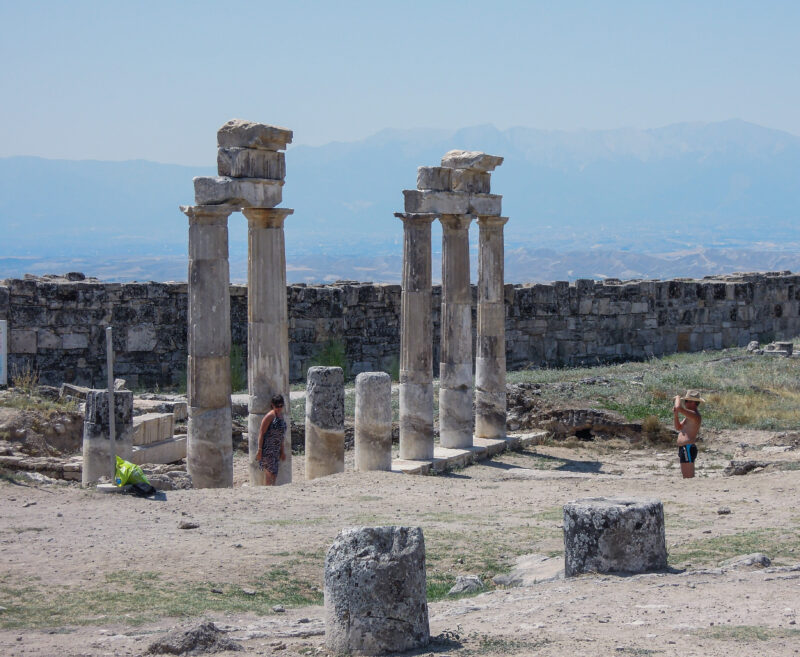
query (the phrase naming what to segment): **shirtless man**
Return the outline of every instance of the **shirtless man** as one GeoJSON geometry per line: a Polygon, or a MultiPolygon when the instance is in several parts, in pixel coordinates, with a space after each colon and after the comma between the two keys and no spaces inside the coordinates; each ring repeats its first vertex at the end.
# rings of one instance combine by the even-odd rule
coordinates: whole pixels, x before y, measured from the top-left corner
{"type": "Polygon", "coordinates": [[[683,398],[676,396],[673,401],[674,428],[680,432],[677,441],[681,471],[684,478],[693,478],[695,471],[695,462],[697,455],[697,447],[695,443],[698,435],[702,419],[697,406],[706,400],[701,398],[699,392],[695,390],[688,390],[683,398]],[[682,422],[679,418],[679,413],[685,416],[682,422]]]}

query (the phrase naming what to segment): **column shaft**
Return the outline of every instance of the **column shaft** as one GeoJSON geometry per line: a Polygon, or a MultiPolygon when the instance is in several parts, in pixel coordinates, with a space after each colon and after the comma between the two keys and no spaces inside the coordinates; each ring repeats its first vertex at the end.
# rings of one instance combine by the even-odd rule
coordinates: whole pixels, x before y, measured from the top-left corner
{"type": "Polygon", "coordinates": [[[285,461],[280,463],[276,484],[290,483],[292,479],[291,440],[291,417],[289,383],[288,310],[287,306],[284,219],[294,211],[288,209],[245,208],[243,212],[248,221],[248,386],[249,393],[248,438],[250,485],[265,485],[264,473],[256,461],[260,425],[264,416],[270,409],[271,398],[278,393],[284,396],[287,430],[284,440],[285,461]]]}
{"type": "Polygon", "coordinates": [[[433,459],[433,393],[431,295],[431,225],[435,214],[407,214],[397,213],[404,223],[404,245],[401,308],[400,384],[400,459],[423,460],[433,459]]]}
{"type": "Polygon", "coordinates": [[[216,206],[184,206],[180,208],[189,218],[188,327],[188,356],[187,379],[189,414],[187,445],[187,469],[192,478],[194,487],[230,487],[233,483],[231,407],[230,352],[231,345],[228,240],[227,220],[230,214],[239,208],[220,204],[216,206]]]}
{"type": "Polygon", "coordinates": [[[472,387],[472,343],[469,244],[469,226],[473,217],[469,215],[442,215],[440,219],[443,228],[442,257],[441,357],[440,368],[439,411],[440,442],[443,448],[464,448],[473,446],[472,387]]]}
{"type": "Polygon", "coordinates": [[[479,245],[476,365],[476,402],[475,435],[481,438],[503,438],[506,434],[506,385],[504,274],[504,249],[503,226],[508,221],[507,217],[480,216],[478,220],[479,230],[479,245]]]}

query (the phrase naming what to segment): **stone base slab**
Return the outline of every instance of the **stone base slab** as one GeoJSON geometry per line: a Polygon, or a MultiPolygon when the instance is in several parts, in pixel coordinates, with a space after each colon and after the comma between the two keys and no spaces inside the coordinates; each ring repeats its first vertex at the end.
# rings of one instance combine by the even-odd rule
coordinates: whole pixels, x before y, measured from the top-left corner
{"type": "Polygon", "coordinates": [[[401,473],[422,475],[447,471],[455,468],[464,467],[484,459],[493,457],[507,450],[521,449],[530,445],[536,444],[548,434],[544,431],[533,432],[509,435],[506,439],[489,439],[473,438],[473,447],[464,449],[451,449],[439,447],[434,448],[434,459],[427,460],[393,459],[392,464],[392,471],[401,473]]]}
{"type": "Polygon", "coordinates": [[[156,464],[164,464],[176,462],[186,458],[187,450],[187,437],[183,435],[158,442],[139,446],[134,446],[130,461],[135,464],[140,465],[147,463],[156,464]]]}

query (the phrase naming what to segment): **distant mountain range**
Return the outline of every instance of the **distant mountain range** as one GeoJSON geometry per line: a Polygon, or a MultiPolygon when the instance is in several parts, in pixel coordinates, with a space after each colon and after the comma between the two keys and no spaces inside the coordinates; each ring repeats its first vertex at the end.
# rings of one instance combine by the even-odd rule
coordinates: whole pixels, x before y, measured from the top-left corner
{"type": "MultiPolygon", "coordinates": [[[[348,279],[399,281],[402,229],[393,213],[402,210],[402,189],[415,188],[418,165],[437,165],[443,153],[455,147],[504,155],[505,163],[493,174],[492,191],[504,195],[503,213],[510,217],[506,232],[506,279],[519,281],[603,277],[658,277],[702,275],[742,269],[800,269],[800,137],[740,121],[680,124],[657,129],[566,132],[484,126],[455,130],[386,130],[359,142],[293,147],[288,152],[284,206],[296,208],[286,230],[290,281],[348,279]]],[[[193,202],[192,176],[215,174],[214,162],[203,168],[138,161],[116,162],[52,160],[30,157],[0,158],[0,277],[80,269],[108,280],[186,278],[186,220],[176,206],[193,202]]],[[[233,279],[245,279],[246,238],[245,219],[231,217],[231,270],[233,279]]]]}

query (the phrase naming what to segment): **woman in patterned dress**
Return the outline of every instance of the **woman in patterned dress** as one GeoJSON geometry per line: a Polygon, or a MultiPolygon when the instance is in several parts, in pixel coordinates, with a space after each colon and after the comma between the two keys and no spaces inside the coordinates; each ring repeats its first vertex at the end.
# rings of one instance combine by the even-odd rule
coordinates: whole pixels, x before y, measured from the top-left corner
{"type": "Polygon", "coordinates": [[[286,457],[283,444],[287,425],[283,417],[284,409],[284,398],[280,395],[275,395],[271,400],[271,409],[265,416],[261,424],[259,434],[259,447],[256,457],[261,470],[265,473],[265,485],[270,486],[274,485],[278,471],[280,461],[284,461],[286,457]]]}

